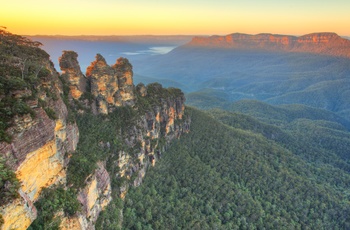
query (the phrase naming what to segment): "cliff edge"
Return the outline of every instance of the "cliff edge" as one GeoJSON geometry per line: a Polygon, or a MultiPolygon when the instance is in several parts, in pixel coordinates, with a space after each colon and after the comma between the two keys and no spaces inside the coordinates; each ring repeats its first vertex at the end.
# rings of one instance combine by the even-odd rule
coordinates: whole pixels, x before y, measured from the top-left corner
{"type": "Polygon", "coordinates": [[[313,33],[297,37],[297,36],[280,35],[270,34],[260,34],[254,35],[235,33],[224,36],[194,37],[191,42],[185,45],[185,47],[197,47],[220,48],[226,48],[242,50],[260,50],[280,52],[298,52],[313,53],[323,55],[336,56],[350,58],[350,40],[341,37],[335,33],[326,32],[322,33],[313,33]]]}
{"type": "MultiPolygon", "coordinates": [[[[142,84],[134,87],[132,66],[126,58],[119,58],[114,65],[109,66],[101,55],[97,54],[95,59],[87,69],[86,74],[82,73],[77,59],[78,54],[73,51],[64,51],[60,61],[61,75],[57,72],[49,59],[49,55],[39,48],[40,44],[1,29],[0,38],[0,71],[0,116],[0,170],[6,173],[6,177],[1,178],[0,190],[2,203],[0,207],[0,229],[31,229],[53,227],[64,229],[94,229],[97,223],[102,227],[108,220],[99,214],[106,209],[112,209],[117,212],[116,202],[122,202],[130,186],[139,186],[148,168],[155,164],[172,140],[189,131],[190,119],[184,115],[184,95],[180,90],[172,88],[166,89],[157,83],[146,86],[142,84]]],[[[115,218],[120,226],[122,219],[122,213],[115,218]]]]}

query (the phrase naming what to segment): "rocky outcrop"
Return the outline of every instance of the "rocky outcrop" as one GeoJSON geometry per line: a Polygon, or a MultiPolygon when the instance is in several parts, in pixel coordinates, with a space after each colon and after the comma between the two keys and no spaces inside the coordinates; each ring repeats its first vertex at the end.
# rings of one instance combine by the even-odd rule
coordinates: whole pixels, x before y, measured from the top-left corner
{"type": "Polygon", "coordinates": [[[110,108],[117,106],[122,106],[121,99],[118,84],[118,79],[115,73],[113,68],[107,64],[105,60],[101,55],[97,54],[96,59],[88,68],[86,74],[89,79],[91,87],[91,94],[95,97],[96,107],[99,113],[108,114],[110,108]]]}
{"type": "Polygon", "coordinates": [[[86,78],[81,71],[79,63],[77,59],[78,55],[76,52],[72,51],[64,51],[62,56],[59,58],[59,62],[60,68],[62,72],[61,76],[68,82],[69,87],[70,91],[70,95],[75,99],[79,99],[86,90],[87,85],[87,81],[86,78]]]}
{"type": "Polygon", "coordinates": [[[90,105],[88,101],[84,98],[82,102],[86,107],[90,107],[94,113],[98,113],[107,114],[113,111],[116,107],[128,105],[134,105],[134,95],[133,74],[132,67],[128,60],[124,58],[119,58],[113,66],[109,66],[103,56],[99,54],[96,55],[96,58],[86,70],[86,78],[81,72],[77,59],[77,54],[73,51],[64,51],[59,61],[62,73],[62,77],[68,82],[70,90],[70,96],[76,100],[80,99],[82,94],[86,93],[90,95],[94,98],[90,105]]]}
{"type": "Polygon", "coordinates": [[[301,36],[300,37],[284,35],[264,34],[251,35],[245,34],[235,33],[230,35],[222,36],[200,37],[196,37],[184,47],[199,47],[226,48],[245,50],[264,50],[282,52],[299,52],[314,53],[324,55],[336,56],[350,58],[350,41],[341,37],[334,33],[314,33],[301,36]]]}
{"type": "MultiPolygon", "coordinates": [[[[173,139],[180,137],[181,134],[189,131],[190,120],[184,118],[184,105],[185,99],[183,93],[179,90],[162,88],[162,86],[156,83],[148,86],[147,87],[141,84],[136,87],[136,103],[134,108],[139,113],[134,117],[133,122],[124,127],[119,136],[125,147],[115,152],[116,156],[108,160],[110,167],[114,168],[114,174],[109,174],[105,168],[106,161],[97,163],[97,168],[85,181],[85,186],[78,191],[78,199],[82,206],[82,210],[71,217],[62,217],[61,229],[95,229],[95,224],[101,211],[104,210],[112,198],[112,192],[119,196],[123,199],[126,195],[130,186],[139,186],[147,172],[148,167],[155,165],[157,160],[161,158],[162,154],[173,139]],[[112,191],[111,187],[111,182],[112,178],[120,183],[116,188],[112,191]],[[148,107],[142,107],[144,101],[148,107]]],[[[108,152],[111,144],[100,140],[98,146],[108,152]]]]}
{"type": "Polygon", "coordinates": [[[80,191],[78,195],[78,200],[82,203],[83,207],[83,212],[85,220],[81,223],[84,229],[90,229],[94,228],[94,225],[97,219],[99,214],[108,204],[112,200],[111,194],[111,190],[110,177],[106,170],[103,162],[99,162],[98,167],[94,174],[87,178],[87,182],[85,188],[80,191]]]}
{"type": "Polygon", "coordinates": [[[61,229],[95,229],[95,224],[100,212],[107,206],[112,199],[112,191],[111,186],[110,177],[105,167],[105,162],[98,162],[98,167],[93,174],[86,178],[86,184],[84,188],[79,191],[77,199],[78,199],[82,206],[82,211],[78,213],[72,217],[63,217],[60,225],[61,229]]]}
{"type": "MultiPolygon", "coordinates": [[[[140,186],[148,168],[156,163],[171,141],[189,130],[190,120],[184,117],[184,105],[185,99],[183,93],[177,89],[166,89],[157,83],[146,86],[139,84],[136,88],[133,84],[133,75],[132,66],[126,58],[119,58],[113,66],[109,66],[101,55],[97,55],[95,60],[87,69],[86,78],[81,72],[77,59],[78,55],[72,51],[65,51],[59,61],[62,72],[61,79],[45,53],[41,59],[35,59],[34,74],[17,79],[20,82],[26,80],[31,82],[25,87],[6,91],[7,95],[0,95],[0,98],[12,97],[18,100],[18,104],[25,108],[26,113],[19,113],[9,119],[10,127],[5,131],[12,136],[12,140],[7,142],[0,142],[0,156],[6,160],[6,167],[12,169],[20,183],[17,198],[12,198],[11,202],[0,205],[0,213],[4,222],[0,229],[27,229],[30,225],[40,214],[35,207],[35,202],[39,200],[43,189],[49,187],[55,189],[57,184],[65,190],[70,190],[74,184],[67,185],[66,172],[70,159],[77,147],[79,139],[79,131],[71,111],[83,114],[89,110],[95,113],[108,114],[124,105],[134,118],[127,123],[123,123],[122,127],[116,125],[120,133],[113,137],[117,143],[122,142],[121,146],[114,146],[112,151],[109,142],[100,139],[97,145],[110,153],[106,158],[97,162],[86,175],[90,174],[85,180],[82,187],[74,187],[81,206],[76,213],[70,213],[68,218],[62,209],[55,210],[55,217],[62,219],[60,229],[95,229],[95,224],[100,214],[112,200],[112,192],[115,192],[114,197],[119,196],[124,198],[130,186],[140,186]],[[105,169],[108,161],[108,167],[113,169],[111,174],[105,169]],[[120,181],[112,187],[111,183],[114,179],[120,181]],[[34,83],[36,87],[30,88],[34,83]]],[[[41,51],[35,45],[36,52],[28,52],[32,54],[41,51]]],[[[113,117],[103,116],[107,120],[113,117]]]]}
{"type": "Polygon", "coordinates": [[[119,90],[121,98],[121,101],[123,105],[133,105],[134,103],[134,94],[133,75],[132,66],[129,62],[128,59],[124,58],[120,57],[122,58],[117,59],[116,63],[112,66],[117,76],[118,80],[119,90]]]}
{"type": "Polygon", "coordinates": [[[179,90],[175,95],[170,93],[168,89],[164,89],[160,84],[154,83],[146,87],[141,84],[136,87],[138,96],[145,98],[148,102],[155,98],[158,102],[137,120],[133,126],[128,129],[125,138],[125,142],[130,148],[134,149],[135,153],[128,153],[120,150],[118,163],[119,171],[119,177],[124,177],[132,181],[129,183],[125,183],[120,189],[120,193],[121,199],[125,197],[129,185],[138,186],[142,183],[142,180],[146,173],[147,168],[151,165],[154,166],[156,161],[160,159],[162,154],[170,143],[173,140],[180,137],[184,133],[189,131],[191,122],[190,118],[184,118],[185,100],[183,93],[179,90]]]}
{"type": "Polygon", "coordinates": [[[20,192],[20,198],[17,199],[6,205],[0,207],[0,213],[2,213],[3,217],[4,223],[1,229],[27,229],[35,218],[37,217],[37,211],[35,207],[29,198],[22,192],[20,192]]]}

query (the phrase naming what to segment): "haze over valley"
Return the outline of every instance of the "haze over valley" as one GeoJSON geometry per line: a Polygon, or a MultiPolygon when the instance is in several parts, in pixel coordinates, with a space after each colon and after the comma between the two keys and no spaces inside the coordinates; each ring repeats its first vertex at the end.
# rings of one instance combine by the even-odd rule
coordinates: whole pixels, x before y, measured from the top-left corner
{"type": "Polygon", "coordinates": [[[55,2],[14,0],[2,4],[0,31],[0,230],[24,229],[33,230],[48,229],[77,230],[250,229],[350,229],[350,34],[349,1],[341,0],[336,2],[304,1],[245,1],[219,0],[170,1],[139,0],[131,2],[117,0],[85,1],[80,0],[55,2]]]}
{"type": "Polygon", "coordinates": [[[203,108],[224,107],[232,102],[243,99],[261,100],[270,104],[302,104],[334,112],[349,119],[349,78],[350,68],[348,54],[349,45],[350,41],[332,33],[317,33],[298,37],[292,36],[266,34],[256,35],[235,34],[224,36],[201,37],[181,36],[146,36],[112,37],[35,37],[44,44],[44,48],[49,52],[54,63],[58,63],[58,58],[62,52],[61,47],[74,48],[79,54],[78,59],[83,71],[90,63],[90,59],[97,53],[101,53],[110,64],[119,56],[124,56],[133,62],[135,77],[135,82],[151,83],[157,81],[166,86],[178,87],[187,92],[188,104],[203,108]]]}

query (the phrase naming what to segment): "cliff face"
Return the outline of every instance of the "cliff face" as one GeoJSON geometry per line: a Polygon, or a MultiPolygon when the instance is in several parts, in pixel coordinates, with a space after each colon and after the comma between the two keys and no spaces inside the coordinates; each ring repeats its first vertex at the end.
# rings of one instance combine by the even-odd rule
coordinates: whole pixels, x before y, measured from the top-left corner
{"type": "MultiPolygon", "coordinates": [[[[125,149],[118,150],[112,155],[116,155],[115,159],[111,166],[112,170],[118,168],[116,175],[111,175],[104,169],[108,159],[98,163],[98,169],[86,179],[85,187],[80,189],[78,193],[78,199],[82,206],[82,210],[70,218],[64,218],[61,227],[65,229],[93,229],[100,213],[111,200],[111,179],[122,181],[114,191],[120,198],[124,198],[130,186],[139,186],[142,182],[148,167],[154,165],[173,138],[178,138],[183,132],[189,132],[190,120],[183,119],[185,98],[182,92],[176,89],[164,89],[160,84],[152,84],[146,87],[142,84],[134,87],[132,77],[133,73],[131,64],[124,58],[119,58],[114,66],[109,66],[102,56],[98,54],[95,61],[88,67],[86,74],[88,87],[84,93],[92,94],[92,98],[89,102],[85,99],[79,100],[96,114],[110,114],[119,107],[126,106],[132,106],[135,111],[131,122],[120,131],[119,137],[125,149]]],[[[101,140],[98,146],[110,152],[111,143],[101,140]]],[[[71,70],[80,66],[70,66],[71,70]]],[[[64,60],[65,52],[60,60],[64,60]]]]}
{"type": "MultiPolygon", "coordinates": [[[[190,119],[184,119],[184,99],[183,95],[174,96],[164,97],[148,111],[139,115],[134,116],[133,122],[128,125],[121,133],[120,140],[125,148],[116,151],[111,158],[98,162],[96,170],[86,178],[85,186],[78,191],[78,199],[81,204],[82,210],[72,217],[62,219],[61,229],[95,229],[96,222],[100,214],[112,200],[116,195],[123,200],[131,186],[140,186],[148,168],[154,166],[160,158],[172,140],[179,137],[183,133],[189,131],[190,125],[190,119]],[[112,184],[112,180],[118,181],[118,186],[112,184]],[[106,170],[106,164],[109,164],[109,171],[106,170]]],[[[138,102],[135,102],[135,108],[140,109],[140,100],[144,100],[148,101],[148,97],[160,97],[155,93],[147,94],[142,97],[140,93],[136,92],[137,97],[141,97],[138,102]]],[[[111,143],[100,140],[99,146],[109,152],[111,143]]],[[[153,84],[145,88],[148,89],[165,91],[159,84],[153,84]]],[[[122,217],[116,216],[116,219],[122,217]]],[[[123,221],[120,218],[119,222],[123,221]]]]}
{"type": "MultiPolygon", "coordinates": [[[[16,56],[13,63],[5,63],[7,68],[19,68],[17,72],[23,74],[15,79],[26,86],[1,90],[1,99],[16,98],[15,102],[26,108],[5,119],[9,127],[5,130],[13,139],[0,142],[0,156],[6,160],[6,165],[14,171],[20,183],[17,198],[0,206],[0,212],[4,223],[0,229],[26,229],[44,211],[36,209],[35,204],[40,198],[43,188],[61,186],[65,190],[70,189],[75,184],[67,184],[67,169],[77,147],[80,135],[77,124],[70,117],[92,113],[96,115],[104,114],[106,122],[111,119],[107,116],[122,107],[131,108],[133,118],[127,123],[120,121],[122,128],[116,124],[115,129],[119,129],[118,134],[110,140],[121,143],[120,147],[102,139],[94,139],[105,152],[109,152],[108,157],[98,161],[83,182],[83,186],[76,189],[76,199],[80,204],[78,211],[68,215],[65,210],[56,210],[55,217],[61,219],[60,229],[95,229],[96,222],[101,212],[107,207],[114,197],[124,198],[130,186],[140,185],[148,167],[155,164],[171,141],[189,130],[190,120],[184,117],[184,95],[179,89],[165,89],[159,84],[133,86],[133,73],[131,64],[124,58],[119,58],[114,65],[109,66],[101,55],[97,55],[95,60],[87,69],[86,77],[81,72],[76,53],[72,51],[65,51],[60,59],[61,77],[56,71],[45,52],[40,58],[16,56]],[[22,69],[18,67],[17,58],[31,59],[31,65],[26,72],[26,60],[22,69]]],[[[32,47],[24,44],[23,49],[29,49],[30,53],[43,52],[36,45],[32,47]]],[[[7,74],[4,81],[12,83],[11,75],[7,74]]],[[[97,127],[96,133],[104,132],[97,127]]],[[[1,108],[0,113],[10,108],[1,108]]]]}
{"type": "Polygon", "coordinates": [[[98,113],[107,114],[112,111],[116,106],[129,105],[133,105],[134,96],[133,91],[132,69],[130,64],[127,59],[122,58],[118,59],[115,65],[109,66],[101,55],[97,54],[96,59],[87,69],[86,75],[89,79],[91,87],[91,93],[96,99],[95,103],[92,108],[96,108],[98,113]]]}
{"type": "Polygon", "coordinates": [[[36,218],[36,210],[33,204],[39,197],[42,189],[57,183],[64,183],[66,176],[66,166],[69,159],[64,155],[75,150],[79,137],[78,129],[75,124],[67,124],[64,115],[55,121],[50,120],[42,109],[36,109],[36,119],[24,118],[23,123],[18,123],[20,131],[18,129],[13,135],[13,140],[11,144],[2,142],[0,145],[0,152],[5,155],[9,163],[15,162],[12,166],[21,184],[19,192],[20,198],[5,206],[2,211],[5,224],[2,229],[25,229],[36,218]]]}
{"type": "Polygon", "coordinates": [[[59,60],[62,76],[66,81],[70,90],[69,97],[76,100],[81,99],[86,108],[91,108],[96,115],[98,113],[103,114],[107,114],[113,111],[117,106],[134,105],[134,92],[132,67],[128,60],[124,58],[119,58],[114,65],[110,66],[106,63],[105,59],[100,54],[96,54],[96,58],[86,70],[86,78],[82,73],[77,59],[78,54],[73,51],[64,51],[59,60]],[[81,98],[84,93],[91,95],[94,99],[91,103],[85,98],[81,98]]]}
{"type": "Polygon", "coordinates": [[[350,41],[341,37],[334,33],[314,33],[301,36],[300,37],[284,35],[262,34],[252,35],[235,33],[230,35],[222,36],[200,37],[195,37],[190,43],[185,46],[190,47],[197,47],[228,48],[246,50],[265,50],[272,51],[295,52],[302,52],[315,53],[325,55],[345,57],[350,58],[350,41]]]}
{"type": "MultiPolygon", "coordinates": [[[[160,103],[159,103],[142,115],[128,131],[124,141],[130,147],[140,146],[134,158],[130,157],[130,154],[123,151],[119,152],[119,159],[118,164],[120,177],[133,178],[133,174],[135,176],[132,182],[134,186],[140,185],[145,174],[147,167],[155,164],[157,160],[161,158],[161,154],[165,151],[167,145],[174,139],[180,137],[181,134],[189,131],[190,125],[190,120],[186,119],[183,119],[184,111],[184,105],[185,99],[182,93],[175,96],[166,97],[160,98],[160,103]],[[177,125],[175,121],[181,121],[177,125]]],[[[161,91],[165,90],[158,83],[148,85],[147,90],[153,93],[146,93],[143,91],[137,91],[138,96],[148,99],[157,97],[157,91],[161,91]]],[[[125,186],[121,188],[121,197],[124,198],[126,189],[125,186]]]]}
{"type": "MultiPolygon", "coordinates": [[[[22,81],[23,88],[7,88],[0,97],[5,101],[15,95],[16,100],[14,106],[22,105],[16,110],[6,107],[7,105],[2,104],[2,110],[12,111],[13,116],[6,119],[7,123],[9,127],[6,131],[12,138],[11,142],[0,142],[0,156],[6,160],[6,164],[14,171],[20,183],[19,198],[0,207],[0,214],[2,214],[4,221],[3,229],[26,229],[36,217],[36,209],[33,204],[38,198],[43,188],[59,183],[64,183],[66,176],[66,168],[68,161],[66,154],[74,151],[79,139],[79,134],[78,129],[75,123],[67,123],[68,112],[66,107],[59,95],[62,91],[62,86],[57,73],[49,59],[44,56],[38,56],[42,51],[35,47],[28,45],[22,45],[19,40],[16,44],[11,44],[16,48],[23,50],[20,52],[9,52],[7,62],[2,62],[1,65],[14,70],[18,69],[23,70],[20,78],[8,75],[2,76],[4,82],[11,82],[15,80],[22,81]],[[18,60],[23,60],[22,65],[18,68],[18,60]],[[26,111],[19,114],[20,109],[26,111]],[[24,84],[30,82],[32,84],[24,84]]],[[[10,39],[8,35],[3,37],[4,41],[9,38],[9,42],[14,42],[13,38],[10,39]]],[[[0,44],[4,47],[4,42],[0,44]]]]}
{"type": "Polygon", "coordinates": [[[105,167],[105,162],[98,162],[98,167],[93,174],[86,178],[86,183],[85,187],[80,190],[77,197],[78,201],[82,204],[82,210],[72,217],[61,217],[62,219],[60,226],[61,229],[94,229],[94,225],[99,216],[100,212],[108,205],[112,198],[112,192],[111,185],[110,176],[105,167]]]}
{"type": "Polygon", "coordinates": [[[81,97],[87,86],[87,81],[85,77],[81,71],[80,68],[77,58],[78,57],[77,53],[76,53],[72,51],[65,51],[59,60],[59,63],[62,75],[61,76],[66,79],[65,80],[69,82],[69,87],[71,96],[75,99],[79,99],[81,97]]]}

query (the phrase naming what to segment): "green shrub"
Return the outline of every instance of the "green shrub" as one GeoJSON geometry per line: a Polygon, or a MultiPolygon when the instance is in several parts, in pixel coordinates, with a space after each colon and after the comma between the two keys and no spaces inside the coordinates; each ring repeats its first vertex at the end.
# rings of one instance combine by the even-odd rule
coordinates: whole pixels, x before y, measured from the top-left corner
{"type": "Polygon", "coordinates": [[[5,162],[5,159],[0,156],[0,204],[5,204],[11,201],[19,196],[18,191],[20,184],[14,172],[8,167],[7,166],[5,162]]]}
{"type": "Polygon", "coordinates": [[[58,118],[55,111],[51,108],[49,107],[45,108],[44,109],[46,113],[50,119],[55,120],[58,118]]]}
{"type": "Polygon", "coordinates": [[[72,216],[78,211],[80,211],[80,204],[76,198],[77,197],[76,190],[69,188],[66,190],[60,186],[54,186],[52,187],[43,189],[42,194],[41,192],[40,198],[35,204],[38,211],[38,215],[37,219],[33,222],[29,228],[33,230],[36,229],[58,229],[60,222],[60,218],[54,218],[54,215],[59,211],[63,211],[65,216],[72,216]]]}

